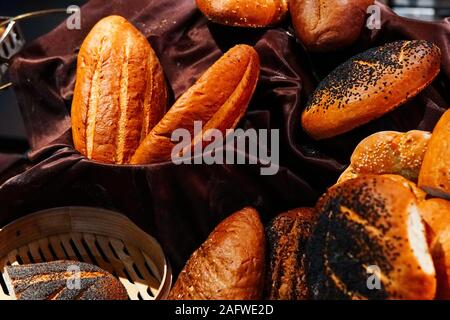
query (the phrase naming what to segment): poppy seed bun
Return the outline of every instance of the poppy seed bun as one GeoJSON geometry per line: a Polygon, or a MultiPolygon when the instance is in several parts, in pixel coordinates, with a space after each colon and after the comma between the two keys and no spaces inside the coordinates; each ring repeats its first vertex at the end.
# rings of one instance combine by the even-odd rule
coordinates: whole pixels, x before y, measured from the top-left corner
{"type": "Polygon", "coordinates": [[[313,94],[302,114],[302,127],[313,138],[317,140],[333,137],[351,130],[381,116],[397,107],[416,95],[434,79],[440,70],[440,49],[431,42],[420,40],[392,42],[380,47],[373,48],[355,56],[335,69],[321,82],[313,94]]]}
{"type": "Polygon", "coordinates": [[[307,246],[307,258],[308,264],[307,273],[309,286],[314,299],[434,299],[436,287],[435,270],[427,245],[424,227],[419,212],[417,198],[404,184],[385,176],[372,176],[368,175],[344,182],[329,189],[316,206],[319,216],[316,226],[307,246]],[[375,285],[378,278],[380,286],[371,289],[369,284],[375,285]],[[380,270],[377,278],[375,271],[375,266],[380,270]]]}

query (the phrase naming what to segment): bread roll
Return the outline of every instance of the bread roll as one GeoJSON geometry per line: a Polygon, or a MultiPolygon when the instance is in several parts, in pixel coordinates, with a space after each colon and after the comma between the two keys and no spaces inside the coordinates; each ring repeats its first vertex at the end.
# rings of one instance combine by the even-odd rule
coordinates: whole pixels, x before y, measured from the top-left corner
{"type": "Polygon", "coordinates": [[[436,270],[437,282],[437,288],[436,299],[450,299],[450,202],[442,199],[429,199],[431,200],[423,201],[420,205],[420,210],[423,218],[430,228],[432,232],[430,248],[436,270]]]}
{"type": "Polygon", "coordinates": [[[351,157],[351,162],[349,166],[339,178],[338,182],[342,182],[362,174],[395,174],[400,175],[414,182],[417,181],[423,158],[431,136],[430,132],[413,130],[405,133],[392,131],[384,131],[373,134],[361,141],[355,149],[351,157]]]}
{"type": "Polygon", "coordinates": [[[330,51],[339,49],[347,46],[353,43],[359,36],[365,24],[368,6],[374,3],[374,0],[352,0],[348,1],[334,0],[290,0],[290,11],[294,27],[297,35],[306,48],[312,51],[330,51]]]}
{"type": "Polygon", "coordinates": [[[313,298],[318,299],[434,299],[436,287],[435,271],[426,240],[425,231],[419,211],[417,198],[406,186],[388,177],[368,175],[344,182],[329,189],[319,201],[316,208],[320,216],[307,247],[307,259],[308,263],[307,276],[313,298]]]}
{"type": "Polygon", "coordinates": [[[310,236],[317,217],[314,208],[297,208],[279,215],[270,223],[266,229],[266,235],[268,251],[268,265],[266,277],[266,287],[265,298],[272,300],[305,300],[309,299],[310,295],[306,280],[306,263],[305,259],[306,249],[306,244],[310,236]]]}
{"type": "Polygon", "coordinates": [[[380,47],[374,48],[355,56],[338,67],[321,82],[312,96],[302,114],[302,127],[313,138],[318,140],[333,137],[351,130],[381,116],[397,107],[413,97],[434,80],[440,69],[440,49],[430,42],[420,40],[392,42],[380,47]]]}
{"type": "MultiPolygon", "coordinates": [[[[179,98],[162,119],[153,129],[140,145],[131,160],[131,164],[147,164],[171,160],[172,149],[176,144],[171,141],[172,131],[182,128],[188,130],[192,137],[194,134],[194,121],[202,121],[203,127],[203,133],[210,129],[217,129],[224,133],[228,129],[235,128],[245,112],[255,89],[259,75],[259,58],[257,53],[252,47],[245,45],[238,45],[231,49],[206,71],[194,85],[179,98]]],[[[196,144],[200,136],[192,138],[192,144],[196,144]]]]}
{"type": "Polygon", "coordinates": [[[425,154],[420,172],[418,185],[429,194],[436,197],[450,199],[450,111],[446,111],[440,119],[435,127],[427,150],[425,154]]]}
{"type": "Polygon", "coordinates": [[[265,243],[263,226],[256,210],[252,208],[245,208],[228,217],[217,226],[202,245],[193,253],[177,280],[169,295],[169,299],[180,300],[247,300],[260,299],[262,295],[264,275],[264,249],[265,243]]]}
{"type": "Polygon", "coordinates": [[[76,81],[72,105],[72,129],[74,145],[77,150],[88,158],[101,162],[121,164],[128,163],[131,157],[143,139],[163,116],[166,104],[166,90],[162,68],[153,50],[145,37],[125,19],[119,16],[109,16],[99,21],[92,29],[82,44],[78,55],[76,81]]]}
{"type": "Polygon", "coordinates": [[[288,9],[288,0],[254,0],[250,1],[246,0],[196,0],[198,7],[207,18],[217,23],[233,26],[246,27],[263,27],[275,24],[284,18],[288,9]]]}
{"type": "Polygon", "coordinates": [[[18,300],[127,300],[128,296],[127,291],[120,281],[107,272],[93,265],[76,261],[55,261],[51,262],[11,266],[6,267],[5,273],[6,283],[9,291],[14,298],[18,300]]]}

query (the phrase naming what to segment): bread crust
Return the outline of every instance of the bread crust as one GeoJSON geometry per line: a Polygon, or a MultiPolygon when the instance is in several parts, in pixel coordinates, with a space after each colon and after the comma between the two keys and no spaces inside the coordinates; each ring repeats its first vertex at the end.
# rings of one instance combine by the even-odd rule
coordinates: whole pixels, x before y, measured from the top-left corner
{"type": "Polygon", "coordinates": [[[440,49],[430,42],[421,40],[391,42],[381,47],[373,48],[355,56],[338,67],[321,82],[307,104],[301,118],[303,129],[313,138],[317,140],[333,137],[351,130],[383,115],[399,106],[416,95],[433,81],[440,69],[440,49]]]}
{"type": "Polygon", "coordinates": [[[217,23],[233,26],[244,27],[264,27],[276,24],[284,18],[288,10],[288,0],[254,0],[250,1],[244,0],[196,0],[197,6],[207,18],[217,23]]]}
{"type": "Polygon", "coordinates": [[[163,72],[162,68],[156,55],[145,37],[123,17],[117,16],[109,16],[99,21],[92,29],[85,39],[78,54],[76,79],[71,114],[73,140],[75,148],[87,158],[106,163],[127,164],[143,139],[163,116],[166,106],[167,94],[163,72]]]}
{"type": "Polygon", "coordinates": [[[247,207],[233,214],[221,222],[213,231],[208,238],[192,255],[180,274],[169,295],[169,299],[178,300],[248,300],[261,299],[262,295],[264,275],[265,243],[264,230],[257,211],[253,208],[247,207]]]}

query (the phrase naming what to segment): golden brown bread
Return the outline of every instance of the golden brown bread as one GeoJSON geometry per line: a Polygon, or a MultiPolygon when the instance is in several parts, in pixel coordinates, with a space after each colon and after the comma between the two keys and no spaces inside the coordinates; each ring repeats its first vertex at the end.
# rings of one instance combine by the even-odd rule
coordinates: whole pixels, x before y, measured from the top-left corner
{"type": "Polygon", "coordinates": [[[217,23],[233,26],[248,27],[263,27],[275,24],[284,18],[288,10],[288,0],[254,0],[250,1],[246,0],[196,0],[198,7],[207,18],[217,23]]]}
{"type": "Polygon", "coordinates": [[[421,215],[430,228],[432,232],[430,248],[436,270],[437,286],[436,299],[450,299],[450,202],[438,198],[424,201],[420,204],[421,215]]]}
{"type": "Polygon", "coordinates": [[[290,0],[290,12],[295,30],[297,35],[306,48],[313,51],[328,51],[340,49],[353,43],[359,36],[364,26],[367,8],[374,3],[374,0],[352,0],[348,1],[332,0],[290,0]]]}
{"type": "Polygon", "coordinates": [[[88,158],[102,162],[109,163],[123,164],[128,163],[141,141],[163,116],[166,104],[166,90],[162,68],[153,50],[145,37],[125,19],[119,16],[109,16],[99,21],[92,29],[82,44],[78,55],[76,81],[71,111],[73,140],[76,149],[88,158]]]}
{"type": "Polygon", "coordinates": [[[423,158],[431,136],[429,132],[417,130],[413,130],[405,133],[392,131],[382,131],[371,135],[361,141],[355,149],[351,157],[351,161],[349,166],[339,178],[338,183],[350,179],[354,178],[362,174],[398,174],[416,183],[418,177],[423,158]]]}
{"type": "Polygon", "coordinates": [[[442,116],[434,128],[433,133],[423,160],[422,166],[420,172],[418,185],[429,194],[436,197],[450,199],[450,118],[450,110],[448,110],[442,116]]]}
{"type": "Polygon", "coordinates": [[[8,289],[13,297],[18,300],[127,300],[128,296],[127,291],[120,281],[107,272],[93,265],[76,261],[54,261],[52,262],[40,263],[12,266],[6,267],[5,276],[8,289]]]}
{"type": "MultiPolygon", "coordinates": [[[[245,45],[239,45],[232,48],[204,73],[196,83],[180,97],[139,146],[131,160],[131,164],[147,164],[171,160],[172,149],[176,144],[170,140],[174,130],[183,128],[189,131],[192,137],[194,130],[194,121],[202,121],[203,127],[202,133],[213,128],[225,133],[226,129],[235,128],[245,112],[255,89],[259,75],[259,58],[257,53],[252,47],[245,45]]],[[[198,136],[193,138],[192,144],[199,140],[198,136]]]]}
{"type": "Polygon", "coordinates": [[[265,298],[272,300],[305,300],[309,299],[310,295],[306,280],[306,263],[305,259],[306,249],[306,244],[310,236],[317,217],[314,208],[297,208],[281,214],[271,221],[266,230],[266,234],[268,254],[265,289],[265,298]]]}
{"type": "Polygon", "coordinates": [[[307,251],[308,270],[307,268],[308,283],[314,299],[434,299],[436,287],[435,271],[426,240],[425,231],[419,211],[417,198],[404,184],[385,176],[367,175],[343,182],[329,189],[316,205],[319,216],[318,221],[308,244],[307,251]],[[377,289],[377,278],[380,285],[377,289]]]}
{"type": "Polygon", "coordinates": [[[328,75],[319,85],[313,94],[302,114],[302,127],[313,138],[317,140],[333,137],[351,130],[381,116],[397,107],[416,95],[434,79],[440,70],[440,49],[430,42],[420,40],[392,42],[380,47],[374,48],[355,56],[341,65],[328,75]]]}
{"type": "Polygon", "coordinates": [[[262,295],[264,275],[264,261],[265,249],[264,230],[257,211],[252,208],[247,207],[233,214],[221,222],[213,231],[205,242],[193,253],[177,280],[169,295],[169,299],[180,300],[215,300],[219,299],[230,300],[247,300],[260,299],[262,295]]]}

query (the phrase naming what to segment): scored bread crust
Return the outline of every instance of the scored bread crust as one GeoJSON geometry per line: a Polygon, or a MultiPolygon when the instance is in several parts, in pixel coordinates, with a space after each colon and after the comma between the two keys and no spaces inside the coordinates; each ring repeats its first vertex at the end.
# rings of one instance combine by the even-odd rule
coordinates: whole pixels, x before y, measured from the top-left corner
{"type": "Polygon", "coordinates": [[[224,134],[227,129],[234,129],[244,114],[255,90],[259,75],[259,57],[255,49],[246,45],[237,45],[228,51],[201,76],[198,81],[181,96],[142,142],[131,159],[131,164],[148,164],[170,160],[173,147],[177,144],[171,140],[173,131],[182,128],[188,130],[192,138],[191,145],[200,142],[201,135],[208,129],[218,129],[224,134]],[[202,121],[203,129],[199,136],[194,137],[194,121],[202,121]]]}
{"type": "Polygon", "coordinates": [[[439,72],[440,68],[440,49],[430,42],[422,40],[392,42],[380,47],[373,48],[355,56],[332,71],[317,87],[302,114],[301,120],[303,128],[311,137],[317,140],[328,138],[347,132],[372,120],[378,118],[402,104],[416,95],[424,88],[432,82],[439,72]]]}
{"type": "Polygon", "coordinates": [[[362,140],[356,147],[351,157],[350,165],[343,173],[338,180],[338,183],[354,178],[362,174],[398,174],[414,182],[417,181],[422,162],[431,136],[431,132],[416,130],[412,130],[405,133],[393,131],[382,131],[371,135],[362,140]]]}
{"type": "Polygon", "coordinates": [[[250,1],[246,0],[195,0],[200,11],[209,19],[217,23],[233,26],[246,27],[263,27],[276,24],[284,18],[288,10],[288,0],[254,0],[250,1]]]}
{"type": "Polygon", "coordinates": [[[404,184],[388,177],[368,175],[344,182],[329,189],[317,204],[316,209],[320,215],[314,231],[308,243],[307,254],[308,267],[307,271],[308,281],[313,298],[318,299],[434,299],[436,286],[435,271],[427,245],[424,226],[419,213],[417,198],[404,184]],[[375,285],[378,278],[380,287],[369,288],[368,283],[375,285]]]}
{"type": "Polygon", "coordinates": [[[436,197],[450,199],[450,127],[450,112],[448,109],[442,116],[434,128],[431,139],[424,157],[422,166],[420,171],[418,185],[429,194],[436,197]]]}
{"type": "Polygon", "coordinates": [[[78,55],[76,80],[71,113],[73,141],[76,149],[86,157],[100,162],[122,164],[128,163],[131,157],[143,139],[162,117],[165,111],[167,95],[164,77],[162,68],[156,55],[145,37],[123,17],[117,16],[109,16],[99,21],[92,29],[83,42],[78,55]]]}
{"type": "Polygon", "coordinates": [[[265,244],[264,229],[258,213],[255,209],[247,207],[233,214],[221,222],[213,231],[208,238],[192,255],[179,275],[177,280],[169,295],[169,299],[176,300],[249,300],[260,299],[262,295],[264,275],[265,244]]]}

